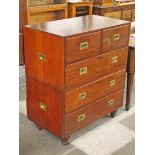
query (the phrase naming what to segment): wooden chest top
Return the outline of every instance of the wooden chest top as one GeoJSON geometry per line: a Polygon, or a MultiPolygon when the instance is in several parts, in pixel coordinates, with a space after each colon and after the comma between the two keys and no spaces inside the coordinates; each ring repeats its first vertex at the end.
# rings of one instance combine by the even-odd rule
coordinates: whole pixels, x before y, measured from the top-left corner
{"type": "Polygon", "coordinates": [[[86,15],[88,16],[84,16],[73,18],[67,19],[54,21],[43,23],[39,25],[27,25],[26,27],[34,29],[52,34],[63,37],[67,37],[77,35],[84,33],[96,31],[103,29],[111,28],[114,27],[127,24],[131,22],[127,21],[126,21],[115,19],[113,19],[96,15],[86,15]]]}

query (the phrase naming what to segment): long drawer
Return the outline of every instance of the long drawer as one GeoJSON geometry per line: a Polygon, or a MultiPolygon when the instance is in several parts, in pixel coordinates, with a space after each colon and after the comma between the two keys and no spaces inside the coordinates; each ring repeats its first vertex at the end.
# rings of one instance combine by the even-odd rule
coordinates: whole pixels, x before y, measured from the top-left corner
{"type": "Polygon", "coordinates": [[[98,80],[94,82],[76,89],[72,91],[67,92],[65,95],[65,113],[69,113],[75,110],[76,110],[81,107],[88,104],[105,96],[124,87],[125,77],[125,75],[126,71],[124,70],[111,75],[107,76],[104,78],[98,80]]]}
{"type": "Polygon", "coordinates": [[[69,63],[75,61],[80,60],[94,56],[98,54],[99,54],[101,47],[101,31],[97,32],[96,32],[84,35],[68,38],[66,40],[66,62],[69,63]]]}
{"type": "Polygon", "coordinates": [[[85,107],[78,110],[74,112],[67,116],[66,116],[64,124],[65,125],[64,130],[64,136],[67,136],[79,129],[85,126],[95,120],[106,115],[107,114],[120,107],[123,103],[123,89],[120,90],[104,98],[86,106],[85,107]]]}
{"type": "Polygon", "coordinates": [[[65,85],[67,91],[68,91],[79,86],[87,83],[99,78],[107,75],[118,71],[126,68],[127,59],[128,51],[128,47],[127,47],[117,50],[104,54],[98,56],[93,58],[82,61],[69,65],[66,66],[65,75],[66,75],[65,80],[66,78],[65,85]]]}
{"type": "Polygon", "coordinates": [[[116,28],[112,28],[108,30],[103,30],[102,45],[102,52],[105,52],[103,53],[107,52],[127,46],[129,41],[130,25],[125,25],[127,26],[121,26],[116,28]]]}

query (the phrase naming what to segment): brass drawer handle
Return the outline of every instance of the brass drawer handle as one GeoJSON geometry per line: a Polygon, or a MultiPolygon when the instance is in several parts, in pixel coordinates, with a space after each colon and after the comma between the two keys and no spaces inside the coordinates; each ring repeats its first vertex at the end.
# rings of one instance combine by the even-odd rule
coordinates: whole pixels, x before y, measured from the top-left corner
{"type": "Polygon", "coordinates": [[[112,56],[112,63],[117,63],[118,61],[118,56],[114,56],[113,58],[112,56]]]}
{"type": "Polygon", "coordinates": [[[108,101],[108,105],[111,106],[114,104],[114,99],[112,99],[108,101]]]}
{"type": "Polygon", "coordinates": [[[87,67],[84,67],[80,68],[80,75],[88,74],[87,73],[87,67]]]}
{"type": "Polygon", "coordinates": [[[79,99],[82,100],[86,98],[86,92],[81,93],[79,95],[79,99]]]}
{"type": "Polygon", "coordinates": [[[111,80],[110,83],[110,87],[115,85],[116,83],[116,81],[115,80],[111,80]]]}
{"type": "Polygon", "coordinates": [[[120,40],[120,34],[114,34],[113,37],[113,41],[117,41],[120,40]]]}
{"type": "Polygon", "coordinates": [[[46,61],[46,56],[44,54],[40,53],[37,55],[39,56],[39,60],[44,61],[46,61]]]}
{"type": "Polygon", "coordinates": [[[45,105],[45,104],[40,102],[39,104],[39,108],[44,111],[46,111],[47,107],[47,105],[45,105]]]}
{"type": "Polygon", "coordinates": [[[86,117],[84,112],[83,114],[79,115],[77,119],[77,121],[78,123],[84,120],[85,120],[86,117]]]}
{"type": "Polygon", "coordinates": [[[81,51],[87,49],[88,49],[88,42],[82,42],[84,43],[80,43],[80,49],[81,51]]]}

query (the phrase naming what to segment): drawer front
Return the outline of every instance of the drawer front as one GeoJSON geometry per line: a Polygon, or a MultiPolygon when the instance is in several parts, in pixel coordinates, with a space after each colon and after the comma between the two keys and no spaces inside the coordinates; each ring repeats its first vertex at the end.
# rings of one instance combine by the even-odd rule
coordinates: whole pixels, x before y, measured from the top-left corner
{"type": "Polygon", "coordinates": [[[101,46],[101,32],[95,32],[93,33],[76,37],[68,38],[66,40],[66,62],[69,63],[75,61],[80,60],[94,56],[98,54],[99,54],[101,46]]]}
{"type": "Polygon", "coordinates": [[[132,18],[132,10],[124,10],[126,11],[122,11],[122,19],[127,19],[132,18]]]}
{"type": "Polygon", "coordinates": [[[126,26],[116,27],[118,28],[113,28],[108,30],[104,30],[103,32],[102,43],[102,52],[107,52],[123,47],[127,46],[129,41],[130,25],[124,25],[126,26]]]}
{"type": "Polygon", "coordinates": [[[67,136],[79,129],[85,126],[93,121],[106,115],[116,109],[123,105],[123,89],[120,90],[104,98],[86,106],[85,107],[78,110],[65,117],[65,122],[64,135],[67,136]]]}
{"type": "Polygon", "coordinates": [[[125,77],[125,75],[126,71],[124,70],[122,71],[121,71],[101,79],[92,83],[79,88],[72,91],[66,93],[65,96],[65,112],[68,113],[73,111],[96,100],[97,100],[107,95],[124,87],[125,77]]]}
{"type": "Polygon", "coordinates": [[[66,72],[65,70],[66,80],[66,90],[68,91],[75,88],[79,87],[79,86],[87,83],[92,81],[93,80],[100,78],[107,75],[118,71],[126,68],[127,59],[128,51],[128,47],[127,47],[104,54],[103,54],[94,58],[89,59],[84,61],[82,61],[69,65],[66,66],[66,72]]]}
{"type": "Polygon", "coordinates": [[[135,9],[133,9],[132,12],[132,18],[135,18],[135,9]]]}
{"type": "Polygon", "coordinates": [[[112,18],[121,19],[121,11],[115,11],[117,12],[104,13],[104,16],[112,18]]]}

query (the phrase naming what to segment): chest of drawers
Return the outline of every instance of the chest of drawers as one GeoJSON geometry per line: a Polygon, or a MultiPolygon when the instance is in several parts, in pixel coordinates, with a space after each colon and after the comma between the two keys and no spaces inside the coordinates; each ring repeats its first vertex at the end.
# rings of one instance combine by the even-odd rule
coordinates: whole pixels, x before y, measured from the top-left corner
{"type": "Polygon", "coordinates": [[[92,122],[110,113],[113,114],[123,103],[123,92],[125,80],[126,67],[128,51],[128,47],[130,28],[130,22],[94,15],[85,16],[67,19],[44,23],[40,25],[29,25],[24,28],[25,54],[26,73],[27,91],[27,115],[29,119],[37,124],[40,128],[44,128],[61,138],[64,144],[68,143],[69,136],[74,132],[92,122]]]}

